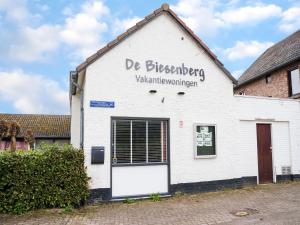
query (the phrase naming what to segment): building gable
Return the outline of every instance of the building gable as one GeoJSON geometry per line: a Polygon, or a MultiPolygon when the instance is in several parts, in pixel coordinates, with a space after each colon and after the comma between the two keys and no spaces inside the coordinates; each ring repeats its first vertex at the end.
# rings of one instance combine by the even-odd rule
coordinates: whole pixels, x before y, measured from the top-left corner
{"type": "MultiPolygon", "coordinates": [[[[169,16],[182,28],[184,32],[188,34],[195,43],[202,49],[203,49],[210,58],[217,66],[233,83],[238,83],[235,79],[230,73],[217,58],[214,54],[205,44],[186,24],[169,8],[168,4],[163,4],[162,7],[156,10],[152,13],[139,22],[134,26],[128,29],[127,31],[120,35],[114,40],[110,42],[104,47],[99,50],[94,54],[86,59],[83,63],[79,65],[76,69],[77,74],[83,72],[90,65],[116,46],[133,34],[139,30],[159,16],[165,14],[169,16]]],[[[71,87],[71,93],[73,94],[77,91],[73,84],[71,87]]]]}

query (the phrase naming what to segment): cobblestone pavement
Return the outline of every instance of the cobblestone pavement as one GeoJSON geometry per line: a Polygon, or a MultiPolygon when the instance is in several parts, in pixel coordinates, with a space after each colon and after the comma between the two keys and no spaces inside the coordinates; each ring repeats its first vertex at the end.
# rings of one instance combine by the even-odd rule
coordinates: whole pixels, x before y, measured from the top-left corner
{"type": "Polygon", "coordinates": [[[118,203],[110,203],[85,207],[70,213],[64,213],[60,210],[41,210],[23,215],[19,216],[5,215],[0,215],[0,224],[19,225],[35,225],[39,224],[64,225],[77,225],[92,224],[118,225],[165,224],[163,225],[224,224],[236,225],[245,224],[277,224],[290,225],[300,224],[300,182],[283,184],[274,184],[258,186],[254,188],[250,188],[192,195],[183,195],[161,200],[157,203],[150,200],[138,201],[132,204],[118,203]]]}

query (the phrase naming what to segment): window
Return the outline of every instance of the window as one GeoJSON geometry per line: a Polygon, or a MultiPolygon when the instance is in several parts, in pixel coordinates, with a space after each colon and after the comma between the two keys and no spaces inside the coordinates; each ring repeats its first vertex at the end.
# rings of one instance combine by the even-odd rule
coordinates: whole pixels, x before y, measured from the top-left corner
{"type": "Polygon", "coordinates": [[[291,95],[295,95],[300,93],[300,75],[298,67],[297,69],[292,70],[289,72],[290,78],[290,93],[291,95]]]}
{"type": "Polygon", "coordinates": [[[271,83],[272,77],[271,79],[271,75],[267,75],[265,78],[266,80],[266,84],[271,83]]]}
{"type": "Polygon", "coordinates": [[[122,119],[112,120],[112,138],[113,154],[112,156],[113,164],[124,164],[157,163],[163,163],[167,162],[167,120],[154,120],[156,119],[148,120],[136,120],[122,119]]]}
{"type": "Polygon", "coordinates": [[[240,90],[238,94],[241,95],[245,95],[245,91],[243,89],[241,92],[240,90]]]}
{"type": "Polygon", "coordinates": [[[211,157],[216,156],[216,127],[215,125],[211,125],[195,124],[194,127],[194,140],[195,156],[196,158],[200,158],[211,157]]]}

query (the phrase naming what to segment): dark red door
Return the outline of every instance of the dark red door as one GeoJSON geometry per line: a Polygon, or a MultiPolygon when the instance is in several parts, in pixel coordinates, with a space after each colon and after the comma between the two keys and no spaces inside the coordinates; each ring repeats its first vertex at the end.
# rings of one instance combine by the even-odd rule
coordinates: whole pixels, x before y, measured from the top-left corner
{"type": "Polygon", "coordinates": [[[269,183],[273,182],[273,177],[272,160],[272,156],[271,135],[271,125],[269,124],[258,124],[256,125],[257,131],[257,139],[258,159],[259,180],[259,183],[269,183]]]}

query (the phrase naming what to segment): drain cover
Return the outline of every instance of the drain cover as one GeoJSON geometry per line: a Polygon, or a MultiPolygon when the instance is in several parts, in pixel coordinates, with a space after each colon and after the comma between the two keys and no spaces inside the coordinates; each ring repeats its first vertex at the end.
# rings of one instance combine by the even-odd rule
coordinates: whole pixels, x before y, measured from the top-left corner
{"type": "Polygon", "coordinates": [[[237,212],[233,215],[240,217],[246,216],[250,214],[249,213],[245,211],[239,211],[237,212]]]}
{"type": "Polygon", "coordinates": [[[259,210],[250,208],[246,208],[242,210],[239,210],[231,212],[231,214],[238,217],[242,217],[254,214],[259,213],[259,210]]]}

